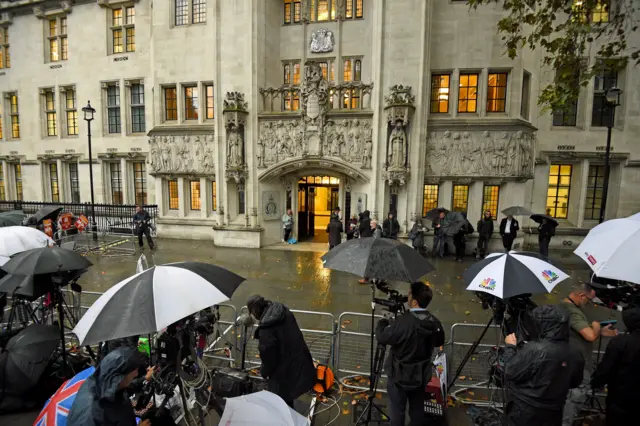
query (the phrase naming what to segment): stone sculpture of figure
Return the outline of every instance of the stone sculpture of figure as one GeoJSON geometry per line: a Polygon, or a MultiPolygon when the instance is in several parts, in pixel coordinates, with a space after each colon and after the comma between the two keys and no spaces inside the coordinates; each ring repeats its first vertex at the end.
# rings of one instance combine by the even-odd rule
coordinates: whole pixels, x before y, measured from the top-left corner
{"type": "Polygon", "coordinates": [[[273,123],[267,122],[263,124],[263,129],[260,136],[264,145],[265,149],[265,156],[263,160],[265,167],[275,163],[276,159],[276,139],[275,134],[273,128],[273,123]]]}
{"type": "Polygon", "coordinates": [[[312,31],[311,34],[310,48],[311,52],[319,52],[322,48],[318,35],[315,31],[312,31]]]}
{"type": "Polygon", "coordinates": [[[506,160],[507,164],[507,173],[514,175],[518,175],[518,169],[517,165],[518,161],[518,154],[519,142],[518,140],[510,139],[508,143],[507,150],[507,156],[506,160]]]}
{"type": "Polygon", "coordinates": [[[325,131],[325,136],[324,140],[322,144],[322,148],[321,155],[332,155],[332,150],[333,144],[335,139],[337,139],[337,134],[335,126],[333,121],[327,121],[325,131]]]}
{"type": "Polygon", "coordinates": [[[237,126],[233,123],[229,125],[228,145],[227,162],[228,166],[233,167],[238,167],[243,165],[242,144],[242,137],[237,126]]]}
{"type": "Polygon", "coordinates": [[[372,141],[370,140],[365,140],[364,145],[363,157],[362,161],[363,167],[367,169],[371,168],[372,148],[372,141]]]}
{"type": "Polygon", "coordinates": [[[264,168],[265,166],[264,159],[265,161],[265,154],[267,141],[266,140],[266,130],[265,132],[266,127],[270,125],[270,123],[263,123],[262,130],[259,137],[257,144],[258,151],[257,156],[258,163],[257,166],[259,168],[264,168]]]}
{"type": "Polygon", "coordinates": [[[161,149],[162,155],[162,169],[165,171],[172,171],[171,152],[171,144],[167,137],[164,137],[161,149]]]}
{"type": "Polygon", "coordinates": [[[485,170],[488,174],[492,174],[494,171],[492,162],[494,155],[494,151],[493,142],[491,138],[491,134],[488,132],[484,132],[483,135],[485,139],[483,143],[483,161],[485,170]]]}
{"type": "Polygon", "coordinates": [[[307,151],[303,137],[303,133],[301,127],[297,121],[292,122],[293,144],[295,150],[294,152],[296,156],[303,156],[307,151]]]}
{"type": "Polygon", "coordinates": [[[335,157],[340,157],[340,154],[341,146],[344,142],[343,135],[342,133],[337,133],[335,138],[331,142],[331,155],[335,157]]]}
{"type": "Polygon", "coordinates": [[[150,139],[150,148],[149,163],[151,168],[154,172],[161,168],[161,159],[157,142],[156,141],[156,137],[152,136],[150,139]]]}
{"type": "Polygon", "coordinates": [[[275,132],[276,144],[276,162],[284,158],[285,158],[284,149],[285,151],[285,130],[283,122],[279,120],[276,124],[275,132]]]}
{"type": "Polygon", "coordinates": [[[405,158],[406,136],[403,126],[402,121],[398,120],[390,136],[390,153],[388,161],[391,168],[404,168],[405,164],[405,158]]]}
{"type": "Polygon", "coordinates": [[[212,170],[214,165],[212,152],[208,145],[205,145],[203,149],[203,153],[201,162],[203,170],[204,172],[212,170]]]}
{"type": "Polygon", "coordinates": [[[533,143],[532,139],[529,143],[523,136],[519,140],[520,149],[521,153],[521,164],[522,174],[528,176],[531,172],[532,151],[533,143]]]}
{"type": "Polygon", "coordinates": [[[350,146],[351,144],[351,158],[354,159],[360,155],[361,151],[361,129],[359,120],[355,119],[352,124],[351,128],[349,131],[349,138],[351,141],[350,146]]]}
{"type": "Polygon", "coordinates": [[[364,204],[361,196],[359,196],[357,201],[356,208],[356,209],[359,216],[364,210],[364,204]]]}
{"type": "Polygon", "coordinates": [[[506,145],[508,143],[507,139],[509,134],[505,131],[502,136],[502,140],[496,141],[494,145],[497,173],[501,176],[505,174],[505,169],[507,156],[506,145]]]}

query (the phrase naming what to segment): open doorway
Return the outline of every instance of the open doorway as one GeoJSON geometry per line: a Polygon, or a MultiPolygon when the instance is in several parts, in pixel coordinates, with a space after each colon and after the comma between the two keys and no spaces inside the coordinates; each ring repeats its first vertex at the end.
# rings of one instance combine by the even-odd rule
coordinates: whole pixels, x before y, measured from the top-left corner
{"type": "Polygon", "coordinates": [[[328,242],[328,236],[325,231],[333,210],[339,206],[339,179],[334,177],[326,176],[308,176],[300,178],[298,185],[298,240],[303,241],[328,242]]]}

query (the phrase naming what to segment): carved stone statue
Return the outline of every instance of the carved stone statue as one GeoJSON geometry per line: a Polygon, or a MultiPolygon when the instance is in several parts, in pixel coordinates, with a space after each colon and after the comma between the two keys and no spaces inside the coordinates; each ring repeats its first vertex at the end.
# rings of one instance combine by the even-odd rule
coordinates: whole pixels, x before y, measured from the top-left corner
{"type": "Polygon", "coordinates": [[[228,140],[227,163],[227,167],[239,167],[243,166],[242,141],[242,137],[237,126],[233,123],[228,126],[228,140]]]}
{"type": "Polygon", "coordinates": [[[401,121],[397,121],[393,130],[390,136],[390,140],[389,144],[390,148],[390,152],[388,162],[390,168],[397,169],[405,168],[406,135],[401,121]]]}
{"type": "Polygon", "coordinates": [[[192,136],[182,135],[180,136],[151,136],[149,140],[149,155],[148,160],[152,173],[165,174],[209,174],[214,172],[213,150],[214,142],[214,135],[200,135],[192,136]]]}
{"type": "Polygon", "coordinates": [[[333,33],[329,30],[325,29],[318,29],[311,32],[310,47],[310,51],[313,53],[325,53],[333,51],[334,46],[335,42],[333,33]]]}

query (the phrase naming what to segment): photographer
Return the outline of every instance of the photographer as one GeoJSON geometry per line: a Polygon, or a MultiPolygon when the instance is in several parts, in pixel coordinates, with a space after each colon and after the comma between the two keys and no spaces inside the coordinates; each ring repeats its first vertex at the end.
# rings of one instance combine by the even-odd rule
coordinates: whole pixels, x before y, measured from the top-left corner
{"type": "Polygon", "coordinates": [[[633,307],[623,311],[622,316],[628,333],[613,338],[607,346],[605,354],[593,375],[591,384],[593,388],[601,388],[607,385],[608,389],[606,400],[606,421],[608,426],[632,424],[635,416],[635,406],[640,400],[640,363],[640,307],[633,307]]]}
{"type": "Polygon", "coordinates": [[[316,372],[310,352],[295,318],[286,306],[278,302],[269,301],[258,295],[252,295],[247,301],[247,306],[250,314],[260,321],[254,336],[259,342],[258,347],[262,363],[260,372],[262,377],[268,380],[268,390],[278,395],[292,408],[294,400],[311,389],[316,383],[316,372]]]}
{"type": "Polygon", "coordinates": [[[431,358],[433,349],[444,344],[445,338],[443,327],[439,320],[426,309],[432,299],[433,295],[431,288],[421,282],[416,282],[411,285],[408,301],[410,311],[400,316],[392,323],[383,318],[378,323],[376,330],[376,338],[380,344],[392,346],[385,366],[388,376],[387,386],[390,408],[389,417],[392,426],[400,426],[405,424],[405,416],[406,406],[408,401],[411,425],[423,425],[426,419],[424,411],[424,404],[426,397],[426,387],[432,377],[433,367],[431,358]]]}
{"type": "Polygon", "coordinates": [[[136,226],[136,232],[138,236],[138,240],[140,248],[144,247],[143,246],[143,234],[145,235],[149,246],[152,250],[154,248],[154,244],[150,234],[150,225],[149,225],[151,218],[148,212],[142,209],[141,205],[136,205],[136,212],[133,218],[134,223],[136,226]]]}
{"type": "Polygon", "coordinates": [[[536,307],[532,313],[538,334],[535,340],[519,345],[515,334],[509,334],[505,339],[506,347],[504,352],[505,380],[509,389],[505,414],[508,426],[545,425],[560,425],[562,421],[562,411],[569,389],[576,386],[581,382],[584,363],[580,354],[569,347],[569,325],[568,316],[561,308],[550,305],[536,307]]]}

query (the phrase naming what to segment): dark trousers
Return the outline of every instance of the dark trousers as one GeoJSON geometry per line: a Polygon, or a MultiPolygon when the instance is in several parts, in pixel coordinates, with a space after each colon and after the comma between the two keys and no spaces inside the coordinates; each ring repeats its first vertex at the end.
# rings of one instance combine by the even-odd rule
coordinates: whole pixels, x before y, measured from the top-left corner
{"type": "Polygon", "coordinates": [[[391,426],[405,426],[405,415],[407,403],[409,404],[409,408],[410,426],[424,426],[426,421],[426,416],[424,410],[424,403],[426,399],[426,392],[422,388],[415,390],[408,391],[397,387],[390,378],[388,381],[387,387],[389,403],[389,410],[388,414],[391,426]]]}
{"type": "Polygon", "coordinates": [[[561,426],[562,422],[562,410],[548,410],[527,406],[521,403],[512,402],[508,403],[505,411],[506,423],[507,426],[527,426],[531,425],[540,426],[561,426]]]}
{"type": "Polygon", "coordinates": [[[147,240],[147,242],[150,248],[154,248],[154,244],[152,238],[150,234],[150,230],[148,225],[142,225],[138,227],[138,242],[140,247],[143,247],[143,235],[145,235],[147,240]]]}
{"type": "Polygon", "coordinates": [[[548,257],[549,251],[550,237],[546,237],[542,236],[539,235],[539,251],[542,256],[546,258],[548,257]]]}
{"type": "Polygon", "coordinates": [[[513,236],[509,234],[506,234],[502,236],[503,245],[506,251],[508,252],[512,250],[513,242],[514,242],[514,238],[513,236]]]}
{"type": "Polygon", "coordinates": [[[292,231],[291,229],[286,229],[285,227],[284,234],[284,238],[285,242],[288,242],[292,231]]]}
{"type": "Polygon", "coordinates": [[[464,235],[462,235],[456,234],[453,239],[456,253],[456,258],[461,259],[464,257],[465,253],[465,239],[464,235]]]}
{"type": "Polygon", "coordinates": [[[478,239],[477,246],[477,256],[483,257],[487,255],[488,253],[488,249],[490,237],[485,236],[480,234],[478,239]]]}

